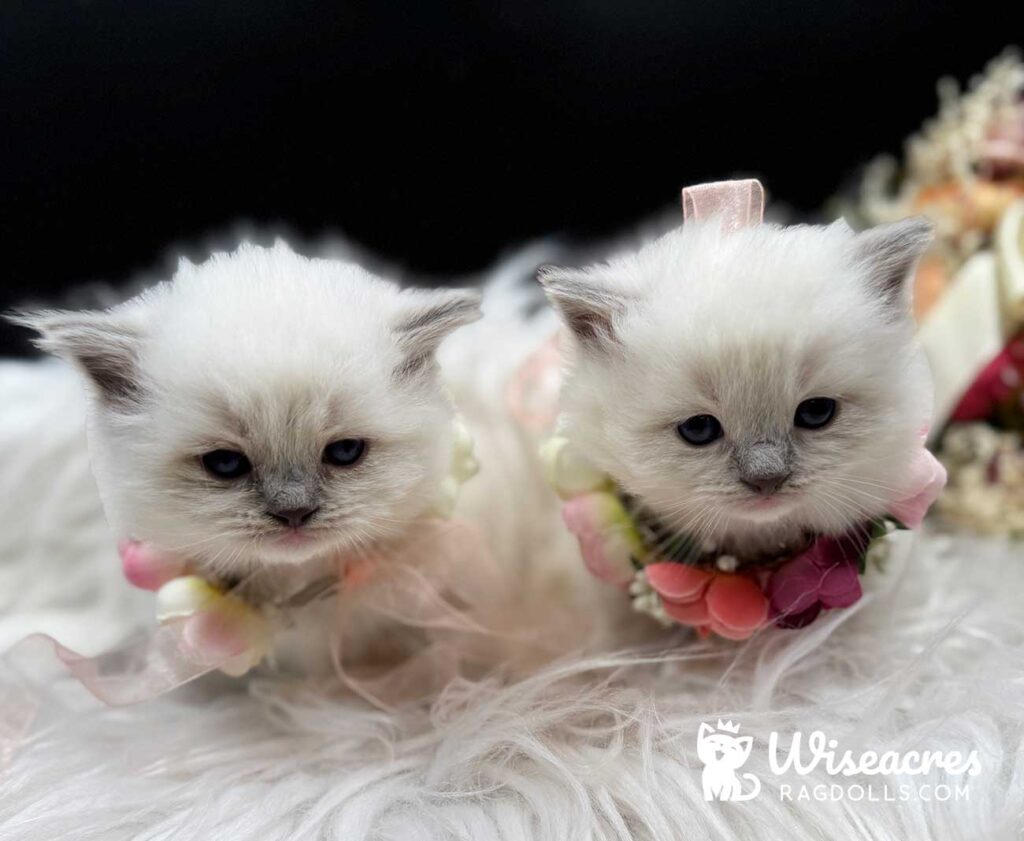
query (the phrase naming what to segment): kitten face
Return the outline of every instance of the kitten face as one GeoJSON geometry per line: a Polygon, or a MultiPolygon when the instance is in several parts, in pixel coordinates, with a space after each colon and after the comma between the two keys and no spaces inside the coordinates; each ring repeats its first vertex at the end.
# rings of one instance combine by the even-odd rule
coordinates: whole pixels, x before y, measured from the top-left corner
{"type": "Polygon", "coordinates": [[[742,542],[785,541],[806,530],[837,534],[868,517],[882,513],[899,488],[929,410],[929,380],[915,347],[904,281],[928,239],[928,228],[912,222],[855,236],[846,226],[781,228],[765,225],[723,235],[713,220],[670,233],[638,252],[580,272],[551,270],[541,278],[575,337],[574,364],[562,394],[567,433],[595,463],[672,525],[715,542],[739,536],[742,542]]]}
{"type": "Polygon", "coordinates": [[[355,266],[300,257],[281,244],[271,249],[244,246],[231,255],[217,255],[199,267],[183,263],[174,279],[107,313],[44,313],[26,320],[43,332],[43,346],[73,359],[86,373],[94,394],[90,433],[94,466],[108,512],[120,533],[196,558],[209,569],[226,574],[260,563],[296,563],[337,551],[356,552],[396,535],[431,509],[450,460],[452,411],[437,381],[433,352],[448,331],[479,316],[475,293],[400,291],[355,266]]]}

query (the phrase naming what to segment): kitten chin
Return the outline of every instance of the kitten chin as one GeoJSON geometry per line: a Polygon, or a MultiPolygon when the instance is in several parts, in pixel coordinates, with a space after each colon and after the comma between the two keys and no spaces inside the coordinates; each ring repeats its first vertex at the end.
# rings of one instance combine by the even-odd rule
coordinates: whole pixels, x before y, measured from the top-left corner
{"type": "Polygon", "coordinates": [[[596,464],[672,529],[688,532],[723,551],[757,557],[800,545],[808,533],[842,534],[885,512],[905,486],[909,464],[930,415],[930,379],[912,333],[909,279],[932,234],[926,222],[910,220],[856,234],[845,225],[781,227],[764,224],[726,234],[714,219],[675,230],[637,251],[582,269],[546,269],[540,278],[571,337],[570,366],[561,396],[565,434],[596,464]]]}

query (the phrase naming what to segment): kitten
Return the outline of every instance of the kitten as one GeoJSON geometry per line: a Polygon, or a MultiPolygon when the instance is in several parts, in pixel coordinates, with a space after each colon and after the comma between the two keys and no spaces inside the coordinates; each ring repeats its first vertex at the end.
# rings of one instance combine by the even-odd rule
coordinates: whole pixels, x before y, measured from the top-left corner
{"type": "Polygon", "coordinates": [[[253,597],[267,597],[284,584],[293,589],[331,569],[338,556],[359,556],[400,541],[433,509],[451,461],[453,409],[439,378],[434,352],[450,331],[479,317],[479,296],[470,290],[404,291],[352,264],[301,257],[280,242],[270,249],[245,244],[230,254],[217,254],[199,266],[183,261],[173,279],[105,312],[42,311],[17,319],[40,332],[39,346],[71,361],[84,374],[90,393],[88,426],[93,467],[114,532],[188,557],[203,574],[228,584],[244,580],[253,597]]]}
{"type": "Polygon", "coordinates": [[[771,558],[803,544],[808,533],[839,534],[882,512],[903,481],[930,412],[930,380],[914,340],[908,278],[932,234],[927,222],[913,219],[856,234],[845,225],[780,227],[765,224],[727,233],[713,220],[685,225],[633,252],[584,269],[545,269],[540,279],[572,337],[571,367],[561,395],[565,433],[586,456],[668,527],[693,534],[706,545],[744,560],[771,558]]]}

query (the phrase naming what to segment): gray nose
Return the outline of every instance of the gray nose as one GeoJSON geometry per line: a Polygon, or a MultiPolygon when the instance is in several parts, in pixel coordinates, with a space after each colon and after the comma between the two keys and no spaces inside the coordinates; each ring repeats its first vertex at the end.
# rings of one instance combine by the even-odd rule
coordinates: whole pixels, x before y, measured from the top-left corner
{"type": "Polygon", "coordinates": [[[792,470],[790,449],[785,442],[775,442],[761,441],[741,448],[737,454],[737,464],[740,480],[747,487],[766,496],[775,493],[790,476],[792,470]]]}
{"type": "Polygon", "coordinates": [[[268,509],[267,514],[273,519],[292,528],[298,528],[306,523],[319,509],[319,507],[299,507],[301,508],[279,509],[268,509]]]}
{"type": "Polygon", "coordinates": [[[745,486],[761,494],[766,496],[774,494],[785,482],[789,477],[789,473],[784,474],[759,476],[758,478],[752,479],[744,478],[741,480],[745,486]]]}

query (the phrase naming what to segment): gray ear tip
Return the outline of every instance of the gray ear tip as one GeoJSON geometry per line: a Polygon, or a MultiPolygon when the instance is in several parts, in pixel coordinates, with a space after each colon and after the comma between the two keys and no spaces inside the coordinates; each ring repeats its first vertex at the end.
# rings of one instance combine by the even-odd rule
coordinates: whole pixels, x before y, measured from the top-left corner
{"type": "Polygon", "coordinates": [[[936,223],[930,218],[923,215],[918,215],[902,220],[899,224],[906,230],[907,234],[916,238],[925,239],[929,241],[934,237],[936,229],[936,223]]]}
{"type": "Polygon", "coordinates": [[[45,311],[36,311],[15,309],[0,314],[0,318],[13,325],[34,331],[37,335],[30,338],[30,343],[35,347],[43,351],[51,351],[51,344],[46,335],[46,328],[45,323],[49,314],[45,311]]]}
{"type": "Polygon", "coordinates": [[[474,322],[480,319],[483,315],[483,295],[481,291],[477,289],[464,289],[460,291],[460,302],[466,313],[466,323],[474,322]]]}
{"type": "Polygon", "coordinates": [[[936,226],[933,220],[923,214],[870,228],[857,235],[854,241],[854,245],[860,255],[868,258],[901,254],[910,257],[920,256],[930,245],[934,239],[936,226]]]}
{"type": "Polygon", "coordinates": [[[3,312],[1,317],[8,322],[22,326],[27,326],[39,317],[40,313],[37,311],[16,308],[3,312]]]}
{"type": "Polygon", "coordinates": [[[920,257],[929,249],[935,238],[935,223],[929,217],[919,215],[902,220],[895,224],[896,237],[910,257],[920,257]]]}
{"type": "Polygon", "coordinates": [[[482,315],[483,296],[481,290],[470,288],[458,288],[450,290],[448,294],[451,302],[453,312],[457,312],[461,317],[463,323],[469,323],[478,320],[482,315]]]}
{"type": "Polygon", "coordinates": [[[542,286],[546,286],[559,279],[564,275],[565,269],[553,264],[542,264],[536,268],[536,279],[542,286]]]}
{"type": "Polygon", "coordinates": [[[914,266],[928,249],[933,239],[934,223],[925,216],[915,216],[871,228],[858,235],[853,241],[855,257],[858,263],[866,272],[869,280],[888,304],[898,306],[902,312],[909,314],[909,307],[905,306],[911,295],[910,287],[914,266]]]}
{"type": "Polygon", "coordinates": [[[457,287],[428,290],[405,289],[399,294],[405,303],[392,327],[400,348],[407,358],[399,370],[404,374],[421,369],[446,336],[462,325],[473,323],[482,317],[482,294],[478,289],[457,287]]]}
{"type": "Polygon", "coordinates": [[[923,215],[917,215],[900,220],[882,228],[883,232],[887,231],[892,240],[904,243],[907,247],[923,251],[934,239],[936,226],[933,220],[923,215]]]}
{"type": "Polygon", "coordinates": [[[48,327],[53,321],[55,316],[58,315],[57,311],[51,310],[14,309],[0,314],[0,318],[14,325],[32,330],[41,334],[47,331],[48,327]]]}
{"type": "Polygon", "coordinates": [[[0,316],[3,320],[11,324],[22,327],[31,327],[31,317],[28,312],[15,309],[3,312],[0,316]]]}
{"type": "Polygon", "coordinates": [[[483,298],[482,292],[478,289],[470,288],[463,288],[456,291],[461,301],[466,307],[478,307],[482,304],[483,298]]]}

